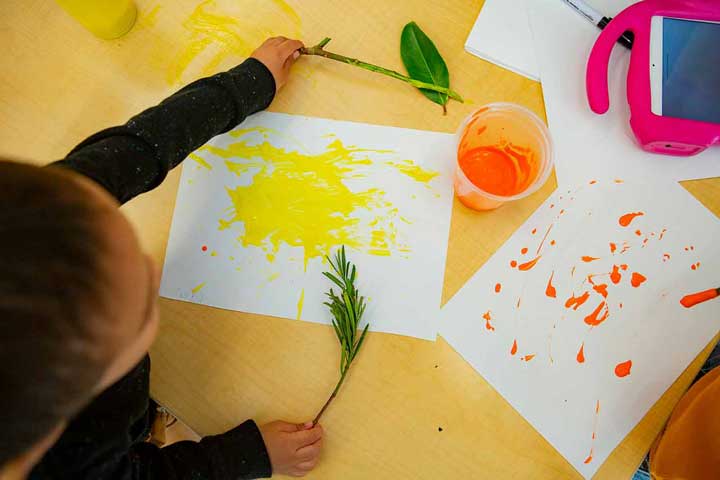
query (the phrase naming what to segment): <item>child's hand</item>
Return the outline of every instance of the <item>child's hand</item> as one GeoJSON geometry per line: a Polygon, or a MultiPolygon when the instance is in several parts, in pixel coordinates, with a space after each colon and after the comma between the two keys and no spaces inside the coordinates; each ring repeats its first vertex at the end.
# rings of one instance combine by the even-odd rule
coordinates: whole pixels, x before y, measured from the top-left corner
{"type": "Polygon", "coordinates": [[[300,54],[299,49],[304,46],[302,42],[298,40],[288,39],[284,37],[274,37],[267,40],[251,54],[251,57],[256,59],[263,63],[271,72],[275,80],[277,91],[286,83],[290,68],[300,54]]]}
{"type": "Polygon", "coordinates": [[[298,424],[281,421],[275,421],[259,427],[270,458],[273,474],[280,474],[298,477],[303,476],[313,469],[318,460],[322,444],[323,429],[319,424],[312,428],[312,423],[298,424]]]}

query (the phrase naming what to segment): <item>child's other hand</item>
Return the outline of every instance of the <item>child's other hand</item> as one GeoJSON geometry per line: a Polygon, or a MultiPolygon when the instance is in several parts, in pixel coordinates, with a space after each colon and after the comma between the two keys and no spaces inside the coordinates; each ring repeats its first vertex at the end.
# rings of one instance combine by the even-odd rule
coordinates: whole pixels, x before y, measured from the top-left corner
{"type": "Polygon", "coordinates": [[[256,59],[263,63],[271,72],[275,80],[277,91],[286,83],[289,73],[290,68],[300,54],[299,49],[304,46],[302,42],[298,40],[288,39],[284,37],[274,37],[267,40],[251,54],[251,57],[256,59]]]}
{"type": "Polygon", "coordinates": [[[273,474],[280,474],[298,477],[303,476],[313,469],[319,458],[322,442],[323,429],[319,424],[312,428],[312,423],[297,424],[281,421],[275,421],[259,427],[270,458],[273,474]]]}

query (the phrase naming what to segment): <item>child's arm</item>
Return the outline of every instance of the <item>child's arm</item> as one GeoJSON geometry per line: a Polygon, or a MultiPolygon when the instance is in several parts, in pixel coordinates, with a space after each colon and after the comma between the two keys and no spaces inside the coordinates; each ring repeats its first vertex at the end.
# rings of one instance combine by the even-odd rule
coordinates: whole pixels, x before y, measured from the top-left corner
{"type": "Polygon", "coordinates": [[[228,71],[195,82],[182,89],[156,106],[148,109],[128,121],[125,125],[106,129],[92,136],[73,149],[65,159],[54,164],[72,169],[94,180],[105,188],[122,203],[159,185],[170,170],[176,166],[190,153],[208,141],[214,136],[232,129],[249,115],[268,107],[278,89],[285,83],[290,67],[300,53],[296,52],[303,44],[298,41],[277,37],[268,40],[240,65],[228,71]]]}

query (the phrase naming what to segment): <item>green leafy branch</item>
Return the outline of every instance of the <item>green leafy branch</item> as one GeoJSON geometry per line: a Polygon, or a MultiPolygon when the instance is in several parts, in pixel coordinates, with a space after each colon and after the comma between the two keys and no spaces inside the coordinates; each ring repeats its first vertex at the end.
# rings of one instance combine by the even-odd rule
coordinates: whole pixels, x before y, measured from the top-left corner
{"type": "Polygon", "coordinates": [[[405,82],[415,87],[425,91],[426,90],[446,95],[453,99],[463,103],[463,98],[456,92],[449,88],[415,79],[393,70],[388,69],[353,58],[330,52],[323,48],[332,40],[327,37],[314,46],[301,48],[300,52],[305,55],[315,55],[352,65],[374,72],[382,74],[405,82]]]}
{"type": "Polygon", "coordinates": [[[345,247],[344,246],[336,253],[334,262],[330,257],[326,257],[332,268],[332,272],[322,272],[329,279],[340,289],[337,295],[332,288],[327,294],[329,301],[323,303],[328,306],[332,315],[332,324],[341,347],[340,370],[340,378],[331,395],[313,421],[313,425],[317,424],[323,414],[337,394],[345,379],[346,375],[362,344],[368,330],[367,324],[358,338],[358,328],[366,307],[365,298],[359,295],[358,289],[355,287],[356,267],[346,259],[345,247]]]}

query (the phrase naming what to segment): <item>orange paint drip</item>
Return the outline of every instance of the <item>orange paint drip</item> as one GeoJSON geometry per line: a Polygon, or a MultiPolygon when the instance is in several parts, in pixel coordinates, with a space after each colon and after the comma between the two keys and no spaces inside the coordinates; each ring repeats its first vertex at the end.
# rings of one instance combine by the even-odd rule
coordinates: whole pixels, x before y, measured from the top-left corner
{"type": "Polygon", "coordinates": [[[640,286],[642,283],[646,281],[646,277],[639,273],[635,272],[633,272],[631,278],[631,285],[636,288],[640,286]]]}
{"type": "Polygon", "coordinates": [[[534,235],[537,233],[537,228],[535,228],[530,232],[534,235]]]}
{"type": "Polygon", "coordinates": [[[500,283],[497,283],[494,288],[494,289],[496,293],[500,293],[501,289],[501,287],[502,287],[500,283]]]}
{"type": "Polygon", "coordinates": [[[664,228],[660,233],[659,236],[659,240],[662,240],[663,237],[667,230],[667,229],[664,228]]]}
{"type": "Polygon", "coordinates": [[[555,240],[551,240],[550,245],[553,246],[557,243],[556,242],[555,240]]]}
{"type": "Polygon", "coordinates": [[[625,214],[620,217],[618,222],[622,227],[626,227],[629,226],[634,219],[639,216],[643,216],[645,212],[636,212],[632,213],[629,213],[625,214]]]}
{"type": "Polygon", "coordinates": [[[615,243],[611,242],[609,244],[610,248],[610,252],[614,254],[617,249],[617,245],[615,243]]]}
{"type": "Polygon", "coordinates": [[[720,294],[720,289],[710,289],[704,291],[684,296],[679,302],[686,308],[690,308],[696,305],[712,299],[717,298],[720,294]]]}
{"type": "Polygon", "coordinates": [[[595,261],[600,259],[598,257],[586,256],[582,256],[581,259],[584,262],[588,263],[594,261],[595,261]]]}
{"type": "Polygon", "coordinates": [[[510,262],[510,266],[513,268],[515,268],[517,265],[517,261],[513,260],[510,262]]]}
{"type": "Polygon", "coordinates": [[[620,267],[623,271],[626,271],[628,269],[628,265],[626,264],[621,264],[620,267]]]}
{"type": "Polygon", "coordinates": [[[552,284],[553,277],[554,275],[554,271],[553,271],[548,281],[545,293],[548,297],[552,298],[556,298],[557,294],[556,289],[552,284]]]}
{"type": "Polygon", "coordinates": [[[510,352],[511,356],[513,356],[517,353],[517,349],[518,349],[516,338],[513,342],[510,352]]]}
{"type": "Polygon", "coordinates": [[[599,325],[607,319],[609,315],[609,311],[606,306],[606,302],[602,301],[596,308],[593,312],[586,316],[584,320],[586,324],[594,327],[599,325]],[[601,311],[603,311],[603,315],[599,316],[601,311]]]}
{"type": "Polygon", "coordinates": [[[617,364],[614,371],[616,376],[621,378],[630,375],[631,372],[632,362],[633,361],[629,360],[628,361],[617,364]]]}
{"type": "Polygon", "coordinates": [[[546,240],[550,232],[554,225],[555,224],[551,224],[548,228],[536,251],[536,255],[539,255],[546,240]]]}
{"type": "Polygon", "coordinates": [[[592,462],[593,458],[592,449],[591,452],[587,458],[585,459],[583,463],[586,464],[588,464],[592,462]]]}
{"type": "Polygon", "coordinates": [[[521,250],[521,254],[523,254],[523,255],[527,253],[528,249],[529,248],[522,248],[521,250]]]}
{"type": "Polygon", "coordinates": [[[537,263],[541,257],[542,256],[539,256],[534,259],[528,262],[518,265],[518,269],[522,271],[527,271],[533,268],[537,263]]]}
{"type": "Polygon", "coordinates": [[[607,288],[607,284],[601,284],[599,285],[594,285],[593,288],[594,290],[605,298],[607,298],[608,294],[607,288]]]}
{"type": "Polygon", "coordinates": [[[590,294],[587,291],[578,297],[572,296],[565,302],[565,308],[573,308],[573,310],[576,310],[588,300],[590,294]]]}
{"type": "Polygon", "coordinates": [[[612,272],[610,273],[610,277],[611,281],[615,284],[619,283],[622,277],[622,276],[619,271],[619,267],[617,265],[613,265],[612,272]]]}
{"type": "Polygon", "coordinates": [[[483,314],[482,318],[486,320],[485,328],[489,331],[493,331],[495,330],[494,326],[492,326],[490,322],[491,322],[492,318],[489,310],[483,314]]]}
{"type": "Polygon", "coordinates": [[[585,362],[584,349],[584,342],[583,342],[578,352],[576,357],[576,361],[579,363],[583,363],[585,362]]]}
{"type": "Polygon", "coordinates": [[[522,359],[523,361],[528,362],[535,358],[536,354],[529,354],[522,357],[522,359]]]}

